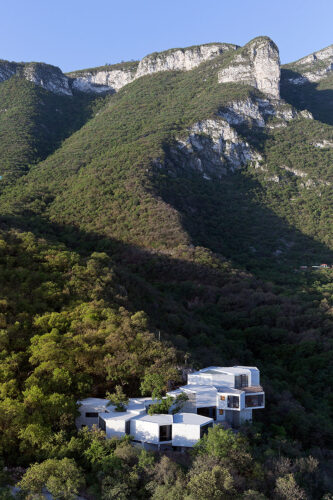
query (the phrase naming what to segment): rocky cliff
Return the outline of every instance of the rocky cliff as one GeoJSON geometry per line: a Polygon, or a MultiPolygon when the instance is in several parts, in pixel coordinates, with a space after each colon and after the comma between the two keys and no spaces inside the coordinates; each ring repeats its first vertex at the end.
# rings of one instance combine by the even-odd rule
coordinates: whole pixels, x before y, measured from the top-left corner
{"type": "MultiPolygon", "coordinates": [[[[235,82],[253,86],[271,98],[280,99],[280,64],[278,48],[269,37],[258,37],[251,41],[243,47],[232,44],[220,43],[214,43],[195,46],[182,49],[174,49],[145,56],[141,61],[136,61],[111,65],[73,72],[64,75],[59,68],[42,63],[17,63],[5,61],[0,61],[0,82],[14,75],[23,77],[46,89],[59,94],[72,95],[72,89],[84,92],[103,93],[116,91],[140,77],[162,71],[188,71],[194,69],[202,63],[226,54],[222,59],[217,59],[217,63],[220,67],[217,80],[221,83],[235,82]]],[[[323,50],[316,52],[283,67],[288,81],[295,84],[302,84],[308,82],[316,82],[333,71],[333,44],[323,50]]]]}
{"type": "Polygon", "coordinates": [[[316,82],[333,72],[333,45],[329,46],[317,52],[315,52],[293,63],[282,66],[285,70],[289,70],[288,80],[289,82],[297,85],[309,82],[316,82]]]}
{"type": "Polygon", "coordinates": [[[15,75],[26,79],[48,90],[58,94],[73,95],[70,87],[68,78],[66,77],[58,67],[53,66],[43,63],[17,63],[6,61],[0,61],[0,81],[6,80],[15,75]]]}
{"type": "Polygon", "coordinates": [[[73,87],[81,91],[88,92],[94,92],[117,91],[125,85],[140,77],[161,71],[172,71],[176,70],[187,71],[193,69],[203,62],[218,56],[223,53],[230,50],[236,50],[237,46],[232,44],[218,43],[214,43],[181,49],[171,49],[165,52],[155,53],[145,56],[139,63],[128,63],[120,64],[108,67],[97,68],[90,70],[69,73],[68,76],[73,79],[73,87]]]}
{"type": "Polygon", "coordinates": [[[164,52],[151,54],[145,57],[140,61],[135,78],[145,75],[161,71],[172,71],[176,70],[187,71],[193,69],[203,62],[218,56],[223,53],[230,50],[236,50],[238,46],[230,44],[217,43],[215,44],[209,44],[186,48],[187,49],[173,49],[164,52]]]}
{"type": "Polygon", "coordinates": [[[273,41],[266,37],[260,37],[251,41],[245,46],[237,51],[231,61],[219,72],[218,77],[220,83],[234,82],[248,84],[258,89],[264,93],[274,98],[279,99],[280,94],[279,90],[280,80],[280,65],[279,52],[277,47],[273,41]]]}
{"type": "Polygon", "coordinates": [[[257,165],[261,159],[261,155],[250,147],[248,143],[241,138],[233,127],[231,127],[227,121],[220,118],[209,119],[198,122],[188,129],[186,137],[178,138],[174,146],[170,149],[168,157],[176,165],[185,168],[191,168],[201,173],[206,180],[222,176],[239,169],[250,161],[254,161],[257,165]]]}

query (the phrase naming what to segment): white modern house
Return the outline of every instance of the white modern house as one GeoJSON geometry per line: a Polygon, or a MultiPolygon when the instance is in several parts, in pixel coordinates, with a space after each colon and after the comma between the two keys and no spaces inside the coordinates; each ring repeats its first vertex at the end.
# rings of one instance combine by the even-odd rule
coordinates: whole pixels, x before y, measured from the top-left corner
{"type": "Polygon", "coordinates": [[[233,367],[210,367],[188,374],[188,384],[168,393],[168,395],[175,398],[181,393],[185,393],[188,398],[179,413],[171,414],[147,414],[149,406],[157,402],[149,398],[131,398],[125,412],[115,411],[115,407],[106,399],[88,398],[78,402],[80,415],[76,420],[77,429],[86,426],[91,427],[95,424],[105,431],[107,438],[131,435],[134,441],[148,448],[169,446],[182,448],[191,447],[203,436],[214,423],[226,423],[233,427],[237,427],[242,423],[252,419],[252,410],[264,408],[265,404],[264,390],[260,385],[260,377],[259,370],[255,367],[237,366],[233,367]]]}
{"type": "Polygon", "coordinates": [[[257,367],[238,366],[230,367],[217,367],[213,366],[188,374],[188,384],[168,393],[175,396],[181,392],[185,392],[188,397],[188,401],[182,411],[191,412],[208,417],[213,418],[216,423],[226,422],[232,427],[236,428],[246,421],[252,420],[252,412],[256,409],[263,409],[265,406],[265,394],[260,383],[260,373],[257,367]]]}

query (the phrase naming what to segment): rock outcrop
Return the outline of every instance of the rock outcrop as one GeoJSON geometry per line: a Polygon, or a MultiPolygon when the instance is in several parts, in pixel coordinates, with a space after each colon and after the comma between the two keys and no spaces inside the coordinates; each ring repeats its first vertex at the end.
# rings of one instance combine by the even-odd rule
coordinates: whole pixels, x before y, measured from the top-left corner
{"type": "Polygon", "coordinates": [[[174,70],[187,71],[193,69],[203,62],[212,59],[225,52],[231,50],[236,50],[238,46],[231,44],[215,43],[180,49],[171,49],[165,52],[155,53],[146,56],[138,63],[124,63],[123,67],[119,65],[94,69],[85,71],[73,72],[67,75],[73,79],[73,87],[80,91],[89,92],[96,92],[117,91],[125,85],[140,77],[162,71],[176,71],[174,70]]]}
{"type": "Polygon", "coordinates": [[[73,95],[70,87],[68,78],[66,77],[58,67],[53,66],[43,63],[17,63],[5,61],[0,61],[0,81],[4,81],[15,75],[26,79],[54,93],[68,95],[73,95]]]}
{"type": "Polygon", "coordinates": [[[219,111],[219,116],[223,117],[231,125],[239,125],[248,124],[252,126],[275,128],[286,126],[288,122],[298,117],[302,117],[308,119],[313,119],[312,115],[308,110],[298,111],[290,105],[282,101],[271,100],[270,98],[264,99],[252,96],[244,100],[237,100],[233,101],[227,106],[223,108],[219,111]]]}
{"type": "Polygon", "coordinates": [[[175,143],[168,151],[168,159],[166,164],[166,168],[173,168],[175,164],[179,168],[192,169],[201,173],[203,177],[207,180],[214,178],[221,178],[222,176],[235,171],[241,168],[251,161],[258,163],[261,159],[260,154],[252,149],[249,144],[239,137],[235,129],[229,125],[227,121],[218,118],[214,119],[209,119],[198,122],[188,129],[188,134],[184,137],[178,138],[175,143]]]}
{"type": "Polygon", "coordinates": [[[186,48],[184,49],[172,49],[168,51],[148,55],[140,61],[135,78],[161,71],[172,71],[176,70],[187,71],[195,68],[205,61],[212,59],[229,50],[235,50],[238,48],[236,45],[220,43],[209,44],[186,48]]]}
{"type": "Polygon", "coordinates": [[[293,73],[287,78],[288,82],[298,85],[310,82],[317,82],[333,72],[333,45],[313,53],[295,62],[283,66],[283,68],[293,73]]]}
{"type": "Polygon", "coordinates": [[[92,92],[101,93],[120,90],[119,89],[134,80],[135,73],[129,70],[110,70],[112,71],[103,70],[95,73],[89,72],[84,72],[79,76],[73,79],[72,85],[77,90],[84,92],[92,92]]]}
{"type": "Polygon", "coordinates": [[[279,99],[280,95],[280,65],[279,52],[277,47],[273,41],[266,37],[260,37],[251,41],[245,46],[237,51],[231,61],[218,73],[218,79],[220,83],[234,82],[248,84],[258,89],[272,98],[279,99]]]}

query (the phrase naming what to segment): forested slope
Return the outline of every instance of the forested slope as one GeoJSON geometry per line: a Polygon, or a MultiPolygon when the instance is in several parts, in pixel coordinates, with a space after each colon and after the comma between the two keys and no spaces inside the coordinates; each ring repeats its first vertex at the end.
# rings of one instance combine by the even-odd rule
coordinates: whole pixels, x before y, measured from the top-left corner
{"type": "Polygon", "coordinates": [[[59,96],[15,76],[0,85],[0,168],[1,182],[0,211],[0,326],[1,330],[0,449],[6,464],[24,466],[47,459],[74,458],[85,471],[87,483],[105,498],[117,498],[117,488],[107,497],[114,480],[123,485],[123,473],[138,474],[123,499],[141,490],[139,498],[165,498],[168,483],[175,498],[196,498],[195,466],[208,474],[200,460],[184,476],[178,471],[163,483],[158,472],[162,462],[141,464],[144,459],[118,450],[116,443],[101,446],[101,437],[75,433],[75,400],[90,395],[102,397],[120,383],[129,396],[139,395],[142,382],[158,381],[166,389],[168,380],[177,380],[184,368],[208,365],[258,365],[267,397],[267,408],[256,416],[256,424],[247,430],[249,444],[235,443],[235,450],[248,453],[249,477],[236,462],[231,466],[204,445],[202,454],[220,469],[218,486],[226,497],[264,498],[245,495],[246,490],[257,490],[271,498],[279,477],[305,492],[306,498],[319,498],[332,487],[329,477],[332,440],[332,269],[300,272],[301,264],[333,263],[332,222],[332,187],[333,133],[329,110],[330,75],[314,85],[309,83],[295,88],[282,69],[281,100],[272,98],[245,82],[219,83],[218,74],[238,62],[251,49],[251,43],[245,48],[223,53],[189,71],[164,71],[140,77],[114,94],[97,95],[74,92],[72,96],[59,96]],[[318,462],[313,471],[307,461],[310,453],[318,462]],[[98,466],[103,469],[100,477],[95,476],[98,466]],[[231,483],[221,481],[229,473],[231,483]],[[191,497],[180,496],[185,489],[191,497]]]}

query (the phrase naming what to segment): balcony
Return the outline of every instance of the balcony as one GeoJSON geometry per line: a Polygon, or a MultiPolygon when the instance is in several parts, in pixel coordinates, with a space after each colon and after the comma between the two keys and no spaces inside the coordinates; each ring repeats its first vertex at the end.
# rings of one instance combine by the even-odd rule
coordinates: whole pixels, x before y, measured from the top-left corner
{"type": "Polygon", "coordinates": [[[263,387],[259,385],[260,386],[248,386],[242,387],[241,391],[242,390],[245,391],[247,393],[257,393],[264,392],[263,387]]]}

